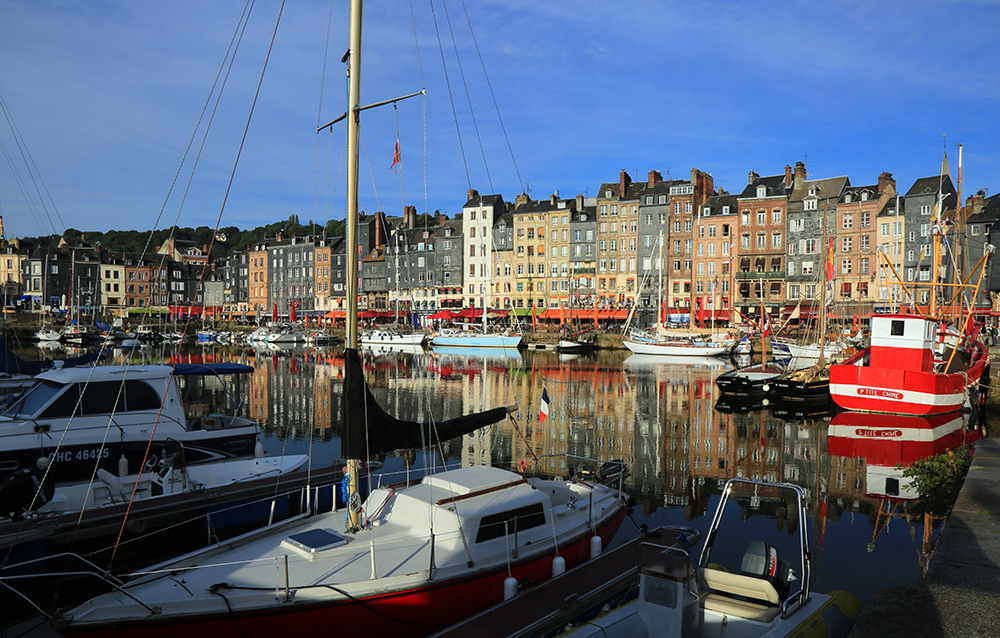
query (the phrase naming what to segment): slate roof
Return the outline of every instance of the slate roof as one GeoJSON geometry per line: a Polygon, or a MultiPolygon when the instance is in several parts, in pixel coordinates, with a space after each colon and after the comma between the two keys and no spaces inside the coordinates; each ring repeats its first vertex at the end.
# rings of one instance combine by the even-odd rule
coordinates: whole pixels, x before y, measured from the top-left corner
{"type": "Polygon", "coordinates": [[[914,196],[934,193],[938,192],[939,186],[943,193],[950,194],[955,193],[956,191],[949,174],[943,177],[936,175],[935,176],[920,178],[916,180],[906,194],[908,196],[914,196]]]}
{"type": "Polygon", "coordinates": [[[757,190],[759,186],[766,186],[766,197],[777,197],[786,196],[789,192],[785,185],[785,174],[773,175],[775,176],[758,177],[752,184],[748,184],[739,196],[739,199],[757,199],[757,190]]]}
{"type": "Polygon", "coordinates": [[[793,190],[789,198],[789,204],[803,202],[809,193],[811,188],[816,187],[817,191],[816,197],[820,200],[834,198],[839,198],[846,188],[850,187],[849,177],[845,176],[838,176],[829,178],[806,180],[801,183],[796,189],[793,181],[793,190]]]}

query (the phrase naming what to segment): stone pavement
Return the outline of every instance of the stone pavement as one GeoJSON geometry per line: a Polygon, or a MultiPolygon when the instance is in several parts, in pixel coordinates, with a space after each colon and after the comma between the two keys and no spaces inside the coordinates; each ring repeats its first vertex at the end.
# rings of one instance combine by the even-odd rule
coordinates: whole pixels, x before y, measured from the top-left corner
{"type": "Polygon", "coordinates": [[[930,561],[925,580],[920,583],[895,587],[879,592],[867,603],[851,634],[850,638],[885,638],[908,637],[986,638],[1000,637],[1000,439],[982,439],[977,442],[970,470],[930,561]]]}

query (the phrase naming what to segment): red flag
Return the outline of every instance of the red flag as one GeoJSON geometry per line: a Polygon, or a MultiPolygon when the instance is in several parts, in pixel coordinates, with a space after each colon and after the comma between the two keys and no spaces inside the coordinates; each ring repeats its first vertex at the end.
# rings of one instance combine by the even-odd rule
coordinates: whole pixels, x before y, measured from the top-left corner
{"type": "Polygon", "coordinates": [[[294,324],[297,320],[296,309],[297,302],[291,304],[290,315],[290,322],[294,324]]]}
{"type": "Polygon", "coordinates": [[[397,168],[401,160],[401,157],[399,141],[397,140],[395,144],[395,148],[394,152],[393,161],[390,168],[394,172],[398,172],[397,168]]]}
{"type": "Polygon", "coordinates": [[[834,252],[834,240],[832,232],[829,239],[828,255],[827,258],[827,266],[826,281],[831,282],[834,277],[835,265],[834,252]]]}
{"type": "Polygon", "coordinates": [[[767,338],[769,335],[769,315],[763,315],[763,325],[762,338],[767,338]]]}

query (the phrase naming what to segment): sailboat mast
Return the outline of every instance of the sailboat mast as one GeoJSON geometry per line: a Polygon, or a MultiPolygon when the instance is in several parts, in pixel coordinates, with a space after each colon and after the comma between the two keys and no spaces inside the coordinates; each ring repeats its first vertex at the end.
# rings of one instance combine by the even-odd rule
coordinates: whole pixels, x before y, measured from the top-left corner
{"type": "MultiPolygon", "coordinates": [[[[359,270],[358,239],[358,209],[360,98],[361,46],[362,31],[361,24],[363,0],[351,0],[350,44],[349,55],[349,84],[347,118],[348,136],[347,196],[346,218],[347,268],[346,293],[347,303],[346,348],[358,349],[357,299],[359,270]]],[[[358,493],[359,471],[359,459],[348,459],[347,469],[349,482],[348,513],[351,529],[357,529],[359,524],[359,511],[349,505],[358,493]]]]}

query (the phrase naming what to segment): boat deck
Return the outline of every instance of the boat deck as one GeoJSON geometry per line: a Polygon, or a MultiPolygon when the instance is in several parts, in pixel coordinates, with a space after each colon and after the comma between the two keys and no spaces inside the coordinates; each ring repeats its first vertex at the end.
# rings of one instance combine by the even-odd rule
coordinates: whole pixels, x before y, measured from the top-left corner
{"type": "Polygon", "coordinates": [[[648,535],[641,535],[591,561],[586,562],[558,577],[540,584],[508,601],[504,602],[432,636],[432,638],[523,638],[542,635],[564,626],[575,618],[602,604],[608,599],[626,590],[638,581],[639,545],[647,543],[668,547],[678,544],[680,531],[662,527],[651,530],[650,534],[659,534],[659,539],[648,535]]]}
{"type": "MultiPolygon", "coordinates": [[[[248,501],[300,489],[308,483],[314,488],[336,484],[342,479],[342,470],[340,466],[312,470],[311,475],[305,470],[289,473],[278,478],[273,476],[201,490],[136,501],[132,504],[128,519],[145,522],[154,527],[158,521],[172,521],[185,516],[195,516],[208,509],[224,506],[235,501],[248,501]]],[[[117,534],[129,504],[122,503],[86,510],[82,515],[76,512],[33,518],[18,522],[8,521],[0,522],[0,555],[15,546],[38,541],[57,541],[61,544],[68,544],[74,539],[92,538],[117,534]]]]}

